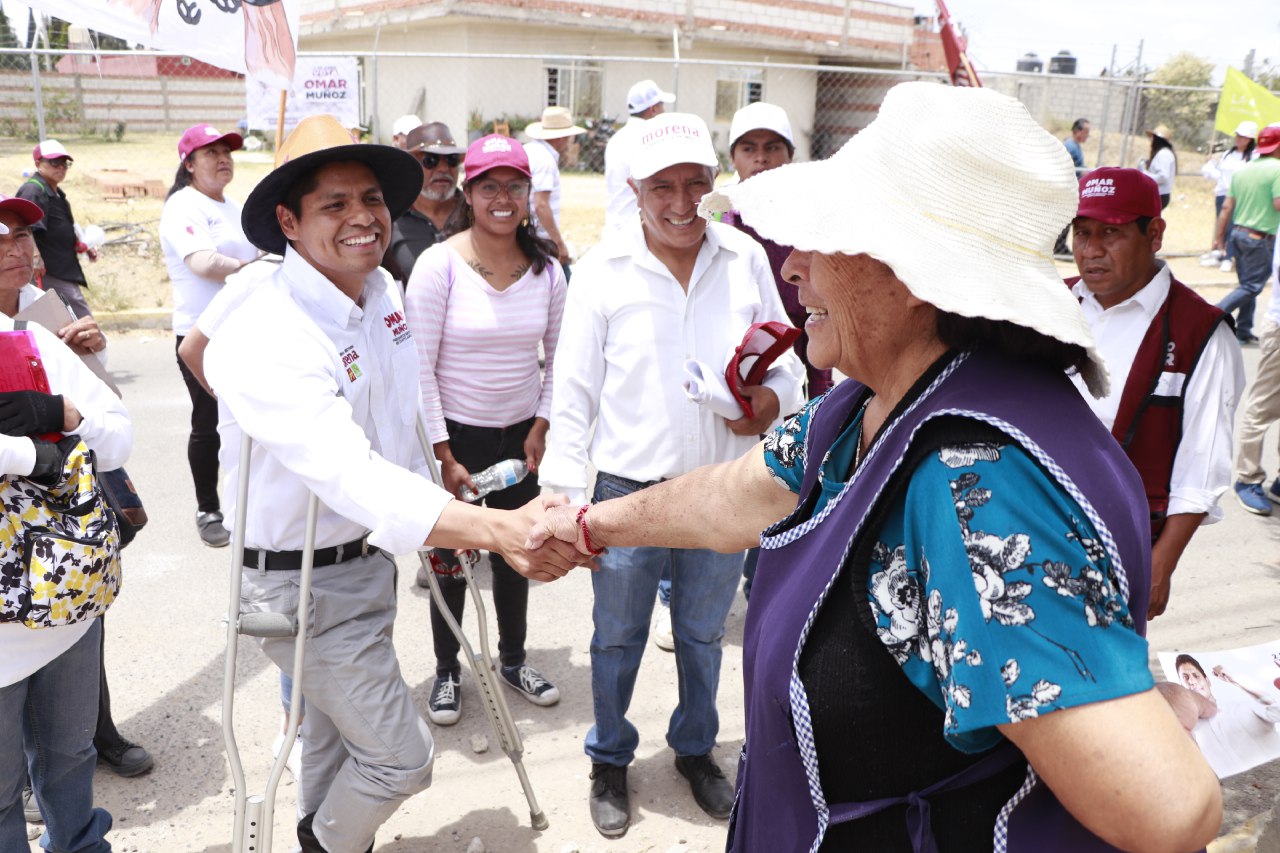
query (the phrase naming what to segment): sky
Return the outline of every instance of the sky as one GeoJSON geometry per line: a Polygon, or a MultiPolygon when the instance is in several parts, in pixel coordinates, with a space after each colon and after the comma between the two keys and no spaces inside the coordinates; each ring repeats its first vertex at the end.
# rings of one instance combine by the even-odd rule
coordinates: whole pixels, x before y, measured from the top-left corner
{"type": "MultiPolygon", "coordinates": [[[[967,35],[970,59],[978,70],[1014,71],[1018,57],[1035,51],[1048,67],[1048,58],[1066,49],[1078,58],[1077,75],[1095,76],[1109,65],[1115,44],[1118,70],[1135,61],[1140,41],[1144,41],[1143,64],[1154,69],[1179,52],[1187,51],[1215,62],[1214,84],[1222,83],[1227,65],[1241,69],[1249,49],[1256,49],[1257,63],[1267,57],[1280,64],[1280,3],[1275,0],[1220,0],[1210,3],[1199,0],[968,0],[945,0],[953,21],[962,24],[967,35]]],[[[936,4],[914,0],[910,3],[920,15],[936,15],[936,4]]]]}

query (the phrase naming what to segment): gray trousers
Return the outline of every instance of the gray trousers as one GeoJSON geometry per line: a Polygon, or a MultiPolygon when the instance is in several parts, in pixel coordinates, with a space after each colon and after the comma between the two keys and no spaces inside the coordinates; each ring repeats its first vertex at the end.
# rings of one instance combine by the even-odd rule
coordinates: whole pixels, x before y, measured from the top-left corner
{"type": "Polygon", "coordinates": [[[92,315],[87,303],[84,292],[84,286],[77,283],[68,281],[46,274],[41,281],[44,289],[56,291],[63,301],[71,310],[78,319],[92,315]]]}
{"type": "MultiPolygon", "coordinates": [[[[373,844],[374,834],[404,800],[430,786],[434,753],[433,739],[401,675],[391,636],[396,609],[396,564],[385,555],[378,553],[333,566],[314,569],[305,659],[300,681],[307,705],[302,731],[301,814],[315,813],[313,829],[322,846],[331,853],[363,853],[373,844]]],[[[297,612],[299,572],[244,569],[241,606],[245,612],[277,612],[289,614],[297,612]]],[[[262,651],[283,671],[293,670],[294,639],[260,639],[262,651]]]]}

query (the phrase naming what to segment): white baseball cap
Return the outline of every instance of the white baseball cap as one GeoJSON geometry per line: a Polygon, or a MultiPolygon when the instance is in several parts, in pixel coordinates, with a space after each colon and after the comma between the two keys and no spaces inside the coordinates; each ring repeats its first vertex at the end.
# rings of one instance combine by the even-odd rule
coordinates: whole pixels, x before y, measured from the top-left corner
{"type": "Polygon", "coordinates": [[[628,92],[627,101],[628,113],[633,115],[644,111],[660,102],[667,104],[673,103],[676,97],[673,93],[665,92],[657,86],[656,82],[650,79],[646,79],[634,84],[628,92]]]}
{"type": "Polygon", "coordinates": [[[393,135],[407,135],[423,124],[417,115],[405,115],[395,120],[392,127],[393,135]]]}
{"type": "Polygon", "coordinates": [[[649,177],[670,166],[683,163],[692,163],[718,169],[719,163],[712,141],[711,134],[704,120],[694,114],[674,113],[664,113],[644,122],[640,130],[631,165],[631,177],[638,181],[649,177]]]}
{"type": "Polygon", "coordinates": [[[1256,139],[1258,135],[1258,126],[1256,122],[1247,120],[1241,122],[1234,131],[1234,135],[1248,137],[1246,138],[1256,139]]]}
{"type": "Polygon", "coordinates": [[[794,142],[791,125],[784,109],[776,105],[764,102],[754,102],[740,109],[733,115],[729,137],[730,150],[743,135],[754,130],[767,130],[778,134],[794,149],[794,142]]]}

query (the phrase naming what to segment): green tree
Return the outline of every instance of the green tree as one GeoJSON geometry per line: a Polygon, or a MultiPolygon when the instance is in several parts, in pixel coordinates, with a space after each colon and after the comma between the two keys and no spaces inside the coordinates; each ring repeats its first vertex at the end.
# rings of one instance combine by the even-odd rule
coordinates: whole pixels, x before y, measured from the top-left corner
{"type": "Polygon", "coordinates": [[[1256,70],[1254,77],[1255,81],[1272,91],[1280,90],[1280,61],[1269,59],[1264,59],[1256,70]]]}
{"type": "MultiPolygon", "coordinates": [[[[0,48],[12,49],[20,46],[13,28],[2,7],[0,7],[0,48]]],[[[29,59],[26,55],[5,53],[0,55],[0,70],[29,70],[29,59]]]]}
{"type": "Polygon", "coordinates": [[[1174,56],[1152,74],[1150,84],[1154,86],[1203,87],[1203,92],[1155,88],[1145,90],[1143,127],[1150,128],[1161,124],[1168,125],[1176,144],[1191,146],[1202,144],[1211,134],[1212,110],[1219,96],[1211,87],[1211,79],[1215,64],[1211,61],[1183,51],[1174,56]]]}

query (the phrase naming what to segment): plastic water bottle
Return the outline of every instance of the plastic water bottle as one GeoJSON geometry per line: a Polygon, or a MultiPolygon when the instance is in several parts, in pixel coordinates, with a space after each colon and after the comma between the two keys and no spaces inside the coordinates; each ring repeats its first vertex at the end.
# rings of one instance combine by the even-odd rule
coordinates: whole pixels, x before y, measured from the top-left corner
{"type": "Polygon", "coordinates": [[[492,492],[503,490],[520,482],[528,475],[529,470],[524,460],[508,459],[499,462],[482,471],[472,475],[472,480],[476,487],[474,492],[466,486],[462,486],[458,496],[463,500],[474,502],[492,492]]]}

